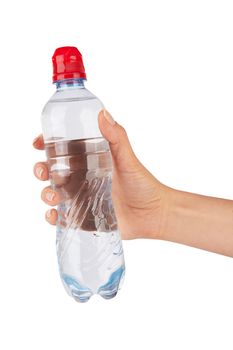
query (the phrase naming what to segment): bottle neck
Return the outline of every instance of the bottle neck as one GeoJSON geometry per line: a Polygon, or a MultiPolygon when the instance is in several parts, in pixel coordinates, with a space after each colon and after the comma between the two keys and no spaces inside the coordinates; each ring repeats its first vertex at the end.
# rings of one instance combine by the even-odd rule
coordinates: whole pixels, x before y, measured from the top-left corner
{"type": "Polygon", "coordinates": [[[85,79],[81,78],[80,79],[74,78],[72,79],[68,79],[62,80],[55,82],[57,91],[63,90],[74,89],[81,89],[85,88],[85,84],[84,86],[85,79]]]}

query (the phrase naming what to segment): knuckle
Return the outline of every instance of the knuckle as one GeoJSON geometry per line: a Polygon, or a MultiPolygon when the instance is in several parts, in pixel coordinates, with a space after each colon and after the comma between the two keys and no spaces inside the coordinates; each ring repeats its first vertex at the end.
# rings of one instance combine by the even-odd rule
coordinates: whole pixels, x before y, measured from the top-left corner
{"type": "Polygon", "coordinates": [[[119,126],[120,130],[122,134],[127,135],[127,133],[124,127],[120,125],[119,126]]]}

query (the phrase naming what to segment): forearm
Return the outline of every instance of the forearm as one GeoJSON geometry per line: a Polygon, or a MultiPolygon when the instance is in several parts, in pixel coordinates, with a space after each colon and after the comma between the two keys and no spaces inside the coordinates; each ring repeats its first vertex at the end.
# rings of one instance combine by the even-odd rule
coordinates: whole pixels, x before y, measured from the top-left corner
{"type": "Polygon", "coordinates": [[[161,230],[161,238],[165,240],[171,241],[206,250],[233,257],[233,201],[217,198],[205,196],[174,190],[170,190],[168,195],[163,217],[163,224],[161,230]]]}

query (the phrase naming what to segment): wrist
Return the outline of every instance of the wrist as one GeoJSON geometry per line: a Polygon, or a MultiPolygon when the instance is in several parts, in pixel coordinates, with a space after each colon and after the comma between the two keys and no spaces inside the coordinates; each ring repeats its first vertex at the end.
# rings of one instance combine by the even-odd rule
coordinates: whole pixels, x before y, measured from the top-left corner
{"type": "Polygon", "coordinates": [[[172,221],[174,217],[174,213],[177,211],[176,205],[177,207],[176,199],[177,193],[178,191],[170,187],[161,184],[161,208],[160,221],[158,234],[156,238],[162,240],[167,240],[168,230],[169,228],[172,224],[171,219],[172,221]]]}
{"type": "Polygon", "coordinates": [[[150,216],[152,220],[148,226],[147,224],[147,229],[145,234],[143,238],[156,239],[163,240],[167,240],[166,236],[167,234],[167,229],[169,225],[168,221],[170,221],[171,214],[174,210],[174,204],[175,192],[177,191],[161,183],[156,180],[156,188],[155,195],[150,216]]]}

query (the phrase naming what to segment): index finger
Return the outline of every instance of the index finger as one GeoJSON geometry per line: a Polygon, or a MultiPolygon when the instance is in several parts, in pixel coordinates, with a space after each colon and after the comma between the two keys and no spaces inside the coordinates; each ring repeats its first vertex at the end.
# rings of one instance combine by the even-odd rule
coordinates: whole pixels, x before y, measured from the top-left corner
{"type": "Polygon", "coordinates": [[[33,140],[33,144],[34,148],[38,149],[39,150],[44,150],[44,142],[43,135],[41,134],[33,140]]]}

